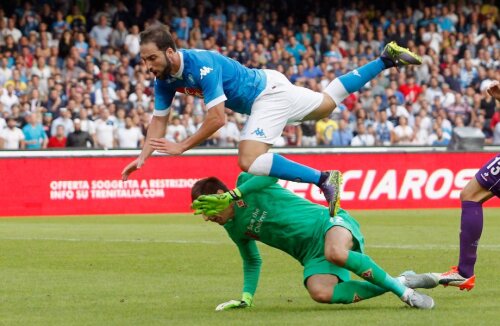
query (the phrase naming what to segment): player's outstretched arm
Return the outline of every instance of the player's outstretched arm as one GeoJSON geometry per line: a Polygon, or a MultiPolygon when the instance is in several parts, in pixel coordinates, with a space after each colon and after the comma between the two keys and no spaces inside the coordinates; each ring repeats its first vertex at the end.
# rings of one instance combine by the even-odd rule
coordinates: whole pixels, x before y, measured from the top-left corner
{"type": "Polygon", "coordinates": [[[195,211],[195,215],[202,214],[206,216],[212,216],[221,212],[231,205],[232,202],[243,198],[247,194],[261,190],[277,182],[277,178],[266,176],[254,176],[243,172],[239,180],[244,180],[238,187],[230,191],[218,194],[204,195],[199,196],[192,204],[191,208],[195,211]]]}
{"type": "Polygon", "coordinates": [[[131,162],[123,169],[122,174],[122,178],[124,181],[128,179],[129,175],[138,169],[140,169],[145,162],[147,158],[149,158],[154,151],[154,149],[148,140],[152,138],[157,138],[165,136],[168,119],[168,115],[164,116],[153,116],[150,124],[148,128],[147,137],[141,152],[138,158],[131,162]]]}
{"type": "Polygon", "coordinates": [[[489,95],[493,96],[495,99],[500,101],[500,82],[498,81],[493,81],[488,87],[486,90],[487,91],[489,95]]]}
{"type": "Polygon", "coordinates": [[[159,152],[172,155],[179,155],[188,150],[196,146],[207,139],[224,125],[225,123],[224,103],[221,103],[209,109],[202,126],[192,135],[179,143],[170,142],[163,138],[151,138],[150,142],[152,147],[159,152]]]}
{"type": "Polygon", "coordinates": [[[237,240],[234,242],[237,244],[243,263],[243,270],[244,274],[243,281],[243,292],[241,300],[232,300],[220,304],[216,307],[216,311],[220,311],[229,310],[237,308],[246,308],[254,306],[253,294],[255,294],[260,276],[262,261],[260,254],[255,241],[253,240],[241,242],[237,240]]]}
{"type": "Polygon", "coordinates": [[[243,171],[238,179],[238,185],[237,189],[241,190],[242,197],[250,193],[257,192],[274,184],[278,181],[278,178],[267,176],[258,176],[250,174],[243,171]]]}

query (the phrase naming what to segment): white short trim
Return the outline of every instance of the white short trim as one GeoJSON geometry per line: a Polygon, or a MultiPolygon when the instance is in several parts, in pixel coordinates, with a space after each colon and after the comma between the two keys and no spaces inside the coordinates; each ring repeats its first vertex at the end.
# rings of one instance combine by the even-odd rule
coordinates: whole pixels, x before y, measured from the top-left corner
{"type": "Polygon", "coordinates": [[[224,93],[223,95],[220,96],[214,99],[208,103],[206,104],[206,108],[209,109],[215,106],[220,103],[224,102],[228,99],[227,98],[224,93]]]}
{"type": "Polygon", "coordinates": [[[154,116],[158,116],[162,117],[167,116],[170,110],[168,107],[167,109],[163,110],[157,110],[155,109],[153,114],[154,116]]]}

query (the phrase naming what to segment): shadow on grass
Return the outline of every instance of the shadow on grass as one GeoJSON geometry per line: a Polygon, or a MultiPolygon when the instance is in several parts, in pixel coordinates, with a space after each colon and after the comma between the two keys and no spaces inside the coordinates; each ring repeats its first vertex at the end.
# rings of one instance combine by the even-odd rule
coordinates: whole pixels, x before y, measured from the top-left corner
{"type": "Polygon", "coordinates": [[[334,304],[318,304],[316,305],[310,305],[306,306],[302,305],[281,305],[261,306],[246,310],[253,313],[281,313],[284,311],[291,313],[295,312],[299,313],[310,312],[321,312],[334,311],[337,313],[345,312],[350,314],[354,311],[371,311],[379,313],[383,313],[385,311],[397,311],[402,309],[407,310],[417,310],[406,306],[402,302],[399,306],[397,302],[395,305],[379,305],[375,306],[371,305],[355,304],[348,305],[334,304]]]}

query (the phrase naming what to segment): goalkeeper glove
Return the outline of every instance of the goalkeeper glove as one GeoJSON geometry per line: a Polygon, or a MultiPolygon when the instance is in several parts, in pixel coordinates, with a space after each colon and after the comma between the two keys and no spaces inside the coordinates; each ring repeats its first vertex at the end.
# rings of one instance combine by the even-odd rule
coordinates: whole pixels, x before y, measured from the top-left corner
{"type": "Polygon", "coordinates": [[[232,202],[241,198],[241,192],[236,188],[222,194],[200,195],[192,204],[192,208],[195,210],[194,215],[204,214],[206,216],[211,216],[221,212],[227,208],[232,202]]]}
{"type": "Polygon", "coordinates": [[[254,306],[253,303],[253,295],[247,292],[244,292],[241,300],[231,300],[227,302],[222,303],[217,306],[215,310],[218,311],[222,311],[241,308],[245,308],[254,306]]]}

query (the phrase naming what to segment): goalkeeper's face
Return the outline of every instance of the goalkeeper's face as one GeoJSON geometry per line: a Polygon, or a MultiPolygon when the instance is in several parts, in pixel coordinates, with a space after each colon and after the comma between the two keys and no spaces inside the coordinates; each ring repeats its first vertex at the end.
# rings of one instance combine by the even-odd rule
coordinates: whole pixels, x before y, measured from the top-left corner
{"type": "Polygon", "coordinates": [[[209,221],[217,223],[220,225],[222,225],[226,224],[229,220],[233,218],[234,214],[234,210],[232,205],[231,205],[225,209],[221,212],[210,216],[202,215],[205,221],[209,221]]]}

